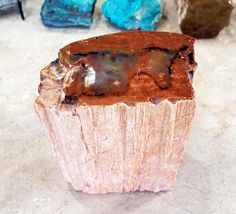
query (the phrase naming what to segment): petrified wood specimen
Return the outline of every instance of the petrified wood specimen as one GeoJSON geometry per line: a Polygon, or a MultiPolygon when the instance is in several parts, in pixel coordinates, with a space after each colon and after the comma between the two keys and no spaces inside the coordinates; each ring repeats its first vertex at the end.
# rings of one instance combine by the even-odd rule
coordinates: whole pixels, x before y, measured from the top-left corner
{"type": "Polygon", "coordinates": [[[231,0],[177,0],[179,11],[179,17],[180,27],[183,33],[193,36],[196,38],[211,38],[216,37],[219,33],[224,27],[228,26],[230,20],[231,14],[233,8],[233,4],[231,0]]]}
{"type": "Polygon", "coordinates": [[[194,114],[195,105],[193,88],[191,82],[196,65],[194,61],[193,38],[188,36],[170,33],[137,31],[113,34],[88,39],[73,43],[61,49],[59,53],[59,58],[41,71],[41,82],[39,88],[40,96],[36,99],[35,106],[37,112],[46,128],[55,155],[66,180],[77,190],[90,193],[127,192],[139,190],[147,190],[155,192],[171,189],[182,158],[189,133],[190,124],[194,114]]]}

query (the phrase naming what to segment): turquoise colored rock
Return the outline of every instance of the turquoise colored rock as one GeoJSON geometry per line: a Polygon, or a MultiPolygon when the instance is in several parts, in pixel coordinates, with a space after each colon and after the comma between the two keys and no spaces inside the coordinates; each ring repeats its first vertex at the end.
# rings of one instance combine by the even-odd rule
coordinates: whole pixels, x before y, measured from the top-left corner
{"type": "Polygon", "coordinates": [[[0,10],[7,10],[7,9],[12,7],[16,5],[17,5],[17,0],[0,0],[0,10]]]}
{"type": "Polygon", "coordinates": [[[47,26],[56,27],[65,27],[82,26],[87,27],[91,26],[92,22],[92,18],[96,1],[97,0],[46,0],[43,5],[41,12],[41,19],[43,23],[47,26]]]}
{"type": "Polygon", "coordinates": [[[118,0],[120,1],[114,0],[106,0],[102,6],[102,11],[104,16],[112,23],[116,25],[121,28],[129,30],[156,30],[158,21],[161,19],[163,10],[163,4],[162,0],[118,0]]]}
{"type": "Polygon", "coordinates": [[[0,0],[0,14],[1,12],[1,11],[5,11],[11,8],[18,6],[19,11],[22,19],[24,20],[24,18],[25,20],[23,11],[22,6],[22,0],[0,0]]]}

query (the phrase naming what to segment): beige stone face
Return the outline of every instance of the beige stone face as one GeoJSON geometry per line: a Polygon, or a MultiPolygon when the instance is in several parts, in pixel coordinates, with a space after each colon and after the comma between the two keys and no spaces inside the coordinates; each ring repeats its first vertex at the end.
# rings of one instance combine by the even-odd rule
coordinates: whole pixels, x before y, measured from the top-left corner
{"type": "Polygon", "coordinates": [[[194,100],[184,100],[176,102],[175,104],[165,100],[156,105],[149,102],[143,103],[139,103],[134,106],[130,106],[120,103],[114,105],[100,106],[76,106],[65,104],[47,107],[42,102],[42,96],[36,100],[35,107],[37,112],[46,128],[55,156],[67,182],[71,183],[75,189],[90,193],[129,192],[138,190],[142,191],[146,190],[156,192],[170,190],[173,185],[176,178],[176,174],[182,158],[189,133],[190,124],[194,114],[195,105],[194,100]]]}

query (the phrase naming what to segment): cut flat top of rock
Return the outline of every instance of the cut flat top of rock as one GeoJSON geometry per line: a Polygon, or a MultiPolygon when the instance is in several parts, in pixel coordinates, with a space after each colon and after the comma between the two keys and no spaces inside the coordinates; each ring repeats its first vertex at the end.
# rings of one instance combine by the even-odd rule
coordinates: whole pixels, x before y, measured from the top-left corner
{"type": "Polygon", "coordinates": [[[196,67],[193,48],[194,38],[180,34],[160,32],[132,31],[106,35],[75,42],[66,46],[60,50],[58,59],[41,71],[41,83],[39,87],[40,98],[47,99],[50,103],[50,99],[57,100],[57,104],[61,102],[66,103],[76,103],[79,105],[109,105],[121,102],[123,103],[134,104],[138,102],[157,102],[163,99],[167,99],[173,102],[183,99],[193,99],[193,91],[191,83],[193,73],[196,67]],[[63,97],[58,101],[54,96],[63,97]]]}

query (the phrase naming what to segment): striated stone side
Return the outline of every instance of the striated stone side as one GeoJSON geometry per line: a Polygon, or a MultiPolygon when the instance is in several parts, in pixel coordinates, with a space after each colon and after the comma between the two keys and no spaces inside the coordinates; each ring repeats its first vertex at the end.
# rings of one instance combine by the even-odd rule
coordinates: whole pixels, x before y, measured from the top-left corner
{"type": "Polygon", "coordinates": [[[156,192],[170,190],[174,183],[179,165],[182,158],[189,133],[190,124],[194,114],[195,104],[194,100],[184,100],[173,103],[165,100],[156,105],[149,102],[139,103],[134,106],[129,106],[122,103],[104,106],[75,106],[63,104],[58,107],[46,107],[42,101],[42,97],[39,96],[35,104],[35,108],[42,121],[46,128],[55,155],[65,178],[76,190],[80,190],[84,192],[91,193],[128,192],[139,190],[142,191],[146,190],[156,192]]]}

